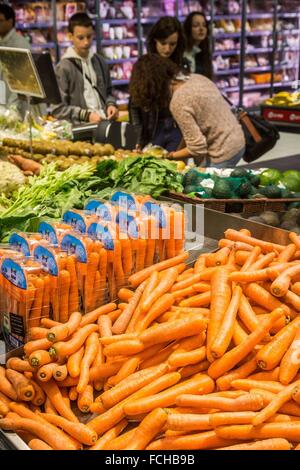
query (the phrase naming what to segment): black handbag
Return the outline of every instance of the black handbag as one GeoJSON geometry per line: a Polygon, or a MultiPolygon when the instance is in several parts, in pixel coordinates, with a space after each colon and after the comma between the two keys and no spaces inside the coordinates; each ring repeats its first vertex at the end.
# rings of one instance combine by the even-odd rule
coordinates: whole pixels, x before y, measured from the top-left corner
{"type": "Polygon", "coordinates": [[[233,111],[241,125],[244,133],[246,143],[245,152],[243,158],[248,164],[258,159],[274,147],[280,136],[279,132],[275,126],[260,116],[253,114],[251,114],[242,108],[236,108],[227,97],[223,95],[224,99],[230,104],[233,111]]]}
{"type": "Polygon", "coordinates": [[[246,146],[245,153],[243,157],[244,160],[249,163],[256,160],[273,148],[280,137],[280,135],[276,127],[261,117],[256,115],[250,114],[241,108],[238,112],[238,119],[243,129],[246,142],[246,146]]]}

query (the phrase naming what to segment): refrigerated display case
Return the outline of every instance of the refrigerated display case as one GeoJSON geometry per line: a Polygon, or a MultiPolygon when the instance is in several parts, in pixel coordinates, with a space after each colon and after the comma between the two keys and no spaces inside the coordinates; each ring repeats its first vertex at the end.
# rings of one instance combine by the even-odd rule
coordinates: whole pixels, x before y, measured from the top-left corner
{"type": "Polygon", "coordinates": [[[49,49],[55,61],[60,59],[65,49],[70,45],[67,34],[67,20],[75,11],[86,11],[94,18],[96,29],[94,49],[102,53],[110,65],[114,88],[119,104],[126,103],[128,99],[128,86],[133,65],[139,56],[146,52],[146,39],[151,27],[163,15],[177,16],[182,22],[191,11],[202,11],[210,21],[211,48],[214,67],[214,79],[218,87],[234,104],[247,107],[256,107],[265,99],[278,91],[291,89],[295,80],[299,80],[300,44],[300,0],[100,0],[96,1],[88,0],[69,2],[62,0],[51,0],[39,2],[20,0],[14,0],[13,4],[16,10],[17,20],[17,29],[30,38],[33,49],[49,49]]]}

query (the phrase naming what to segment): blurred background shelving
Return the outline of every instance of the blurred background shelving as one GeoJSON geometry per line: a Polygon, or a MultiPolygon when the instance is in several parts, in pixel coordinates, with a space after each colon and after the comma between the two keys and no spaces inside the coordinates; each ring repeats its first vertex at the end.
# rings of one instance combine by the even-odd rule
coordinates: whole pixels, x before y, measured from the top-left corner
{"type": "Polygon", "coordinates": [[[29,38],[33,50],[50,50],[54,62],[59,61],[66,49],[70,45],[67,29],[68,19],[76,12],[85,11],[93,18],[95,26],[95,40],[92,47],[103,55],[110,67],[114,88],[114,92],[120,105],[128,102],[128,85],[134,63],[140,55],[146,52],[146,38],[152,25],[161,17],[166,15],[177,16],[182,22],[191,11],[203,11],[211,22],[211,46],[214,68],[214,79],[218,87],[236,104],[252,108],[277,91],[291,89],[299,78],[300,46],[300,0],[87,0],[68,2],[64,0],[46,0],[40,1],[14,0],[11,2],[16,12],[17,30],[29,38]]]}

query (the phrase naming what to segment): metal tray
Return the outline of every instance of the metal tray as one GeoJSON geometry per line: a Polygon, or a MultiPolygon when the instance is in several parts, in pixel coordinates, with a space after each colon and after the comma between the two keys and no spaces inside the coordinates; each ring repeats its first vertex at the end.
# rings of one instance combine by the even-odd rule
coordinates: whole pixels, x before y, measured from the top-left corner
{"type": "MultiPolygon", "coordinates": [[[[203,234],[204,232],[203,244],[199,245],[197,241],[192,245],[189,251],[190,255],[188,260],[188,264],[192,264],[200,253],[211,252],[218,248],[218,240],[223,238],[225,231],[229,228],[237,230],[244,228],[250,230],[253,236],[260,239],[284,245],[288,244],[289,240],[288,236],[289,232],[285,230],[254,222],[224,213],[204,208],[200,206],[190,205],[190,219],[188,222],[190,229],[195,229],[197,215],[203,222],[203,234]]],[[[7,448],[13,448],[16,450],[31,450],[18,435],[12,432],[5,432],[0,430],[0,438],[3,437],[2,440],[7,442],[7,448]]],[[[22,347],[17,350],[11,351],[5,356],[15,355],[22,356],[22,347]]],[[[2,355],[0,362],[4,363],[6,358],[2,355]]],[[[174,203],[170,198],[169,202],[174,203]]],[[[168,198],[163,199],[168,201],[168,198]]]]}

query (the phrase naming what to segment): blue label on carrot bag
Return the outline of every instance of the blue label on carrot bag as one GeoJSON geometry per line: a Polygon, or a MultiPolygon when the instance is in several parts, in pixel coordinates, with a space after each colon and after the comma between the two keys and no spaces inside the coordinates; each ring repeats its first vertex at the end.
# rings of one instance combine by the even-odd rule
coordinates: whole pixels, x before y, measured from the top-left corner
{"type": "Polygon", "coordinates": [[[77,261],[83,263],[87,263],[87,254],[86,249],[83,243],[79,239],[72,235],[68,234],[62,239],[61,246],[62,250],[67,251],[69,255],[75,254],[77,261]]]}
{"type": "Polygon", "coordinates": [[[95,200],[91,200],[85,205],[84,210],[90,212],[91,212],[96,214],[98,207],[102,204],[104,204],[100,201],[95,200]]]}
{"type": "Polygon", "coordinates": [[[104,221],[111,221],[113,220],[112,207],[108,204],[100,201],[94,200],[90,200],[85,207],[85,211],[96,214],[98,217],[104,221]]]}
{"type": "Polygon", "coordinates": [[[23,253],[23,255],[27,257],[30,256],[30,250],[29,245],[26,239],[18,234],[17,233],[13,233],[10,237],[9,239],[9,243],[10,247],[22,253],[23,253]]]}
{"type": "Polygon", "coordinates": [[[58,245],[58,241],[57,237],[56,232],[53,226],[50,224],[46,222],[41,222],[38,229],[38,232],[42,234],[43,238],[47,240],[52,245],[58,245]]]}
{"type": "Polygon", "coordinates": [[[86,224],[82,216],[79,214],[73,211],[67,211],[63,216],[63,221],[71,226],[74,230],[79,232],[80,233],[85,234],[86,232],[86,224]]]}
{"type": "Polygon", "coordinates": [[[34,251],[34,259],[40,263],[42,267],[43,270],[53,276],[58,276],[58,268],[56,260],[54,254],[46,248],[42,246],[37,246],[34,251]]]}
{"type": "Polygon", "coordinates": [[[135,200],[133,196],[127,193],[121,191],[117,191],[112,195],[111,200],[114,203],[121,209],[125,209],[137,211],[135,200]]]}
{"type": "Polygon", "coordinates": [[[1,273],[4,277],[6,279],[11,282],[14,286],[18,287],[18,288],[26,290],[27,288],[27,282],[26,277],[24,271],[20,265],[9,258],[8,258],[3,261],[1,268],[1,273]]]}
{"type": "Polygon", "coordinates": [[[166,226],[166,217],[164,211],[159,205],[154,203],[150,201],[149,201],[142,205],[141,211],[143,214],[148,215],[155,218],[159,225],[159,228],[165,228],[166,226]]]}
{"type": "Polygon", "coordinates": [[[117,216],[116,218],[116,222],[119,226],[120,232],[125,233],[130,237],[136,239],[138,238],[139,234],[138,226],[134,217],[127,212],[129,211],[120,211],[117,216]]]}

